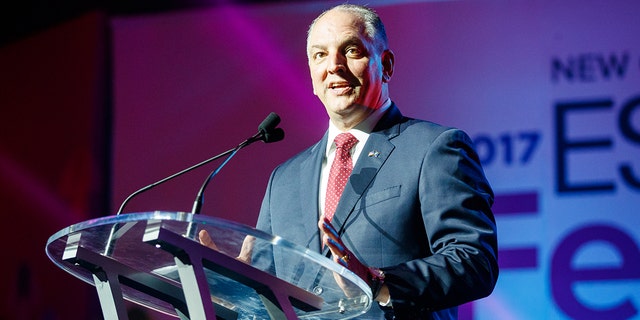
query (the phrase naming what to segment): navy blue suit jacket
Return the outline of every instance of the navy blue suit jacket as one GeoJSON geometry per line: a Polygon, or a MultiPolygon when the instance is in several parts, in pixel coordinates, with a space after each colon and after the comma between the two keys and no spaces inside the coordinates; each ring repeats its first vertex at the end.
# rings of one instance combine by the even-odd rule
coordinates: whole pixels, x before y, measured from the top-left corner
{"type": "MultiPolygon", "coordinates": [[[[457,317],[457,305],[486,296],[493,290],[498,276],[496,224],[490,208],[493,201],[493,192],[485,177],[477,155],[468,136],[460,130],[402,116],[393,104],[373,130],[358,160],[337,207],[332,223],[342,234],[342,239],[352,252],[366,265],[383,268],[392,299],[393,311],[397,319],[453,319],[457,317]]],[[[259,216],[257,228],[319,252],[321,248],[319,232],[317,226],[319,185],[321,166],[327,142],[326,134],[319,142],[277,167],[271,175],[259,216]]],[[[382,319],[382,310],[375,304],[363,318],[382,319]]]]}

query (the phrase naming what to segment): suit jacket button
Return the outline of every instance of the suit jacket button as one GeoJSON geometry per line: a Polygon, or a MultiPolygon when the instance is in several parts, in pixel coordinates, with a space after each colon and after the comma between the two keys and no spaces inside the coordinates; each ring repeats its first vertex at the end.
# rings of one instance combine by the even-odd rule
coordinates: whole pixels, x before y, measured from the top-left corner
{"type": "Polygon", "coordinates": [[[312,291],[313,291],[314,294],[319,295],[323,293],[323,288],[319,286],[315,286],[317,287],[314,287],[312,291]]]}

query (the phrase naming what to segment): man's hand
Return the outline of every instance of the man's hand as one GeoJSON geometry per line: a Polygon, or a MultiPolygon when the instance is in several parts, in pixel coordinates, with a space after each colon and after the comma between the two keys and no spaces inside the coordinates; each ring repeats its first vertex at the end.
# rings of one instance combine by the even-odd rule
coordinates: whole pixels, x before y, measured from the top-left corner
{"type": "MultiPolygon", "coordinates": [[[[236,259],[244,262],[251,265],[251,259],[253,248],[256,238],[252,236],[246,236],[243,242],[241,250],[239,254],[236,259]]],[[[198,234],[198,238],[201,244],[214,250],[220,251],[208,232],[208,231],[204,230],[200,230],[198,234]]]]}
{"type": "MultiPolygon", "coordinates": [[[[360,262],[344,244],[341,239],[336,230],[324,216],[319,222],[318,225],[323,234],[322,239],[322,244],[328,246],[332,254],[333,261],[348,269],[364,280],[372,289],[373,298],[379,302],[388,303],[389,299],[389,294],[388,289],[383,283],[383,276],[379,269],[366,266],[360,262]]],[[[348,293],[349,289],[343,282],[339,282],[340,286],[348,293]]]]}
{"type": "Polygon", "coordinates": [[[214,250],[219,251],[218,247],[212,239],[207,230],[200,230],[198,234],[198,237],[201,244],[214,250]]]}

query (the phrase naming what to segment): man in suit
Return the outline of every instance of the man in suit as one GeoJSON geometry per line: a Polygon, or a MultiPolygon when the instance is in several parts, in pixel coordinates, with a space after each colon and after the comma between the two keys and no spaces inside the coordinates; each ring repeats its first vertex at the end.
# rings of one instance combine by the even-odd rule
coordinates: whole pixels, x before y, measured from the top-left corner
{"type": "Polygon", "coordinates": [[[493,193],[486,179],[471,141],[464,132],[425,121],[404,117],[390,98],[388,87],[394,68],[394,56],[388,45],[384,26],[375,12],[365,7],[347,4],[335,7],[321,14],[309,27],[307,43],[308,61],[314,92],[323,103],[330,118],[329,128],[321,140],[276,168],[271,175],[258,219],[257,228],[317,251],[330,251],[333,260],[354,272],[369,284],[377,302],[362,318],[383,319],[456,319],[458,305],[487,296],[492,292],[498,276],[496,224],[491,211],[493,193]],[[347,151],[352,172],[342,178],[331,177],[331,167],[338,149],[333,141],[340,133],[350,133],[349,140],[354,146],[347,151]],[[326,189],[337,179],[346,181],[341,197],[326,189]]]}

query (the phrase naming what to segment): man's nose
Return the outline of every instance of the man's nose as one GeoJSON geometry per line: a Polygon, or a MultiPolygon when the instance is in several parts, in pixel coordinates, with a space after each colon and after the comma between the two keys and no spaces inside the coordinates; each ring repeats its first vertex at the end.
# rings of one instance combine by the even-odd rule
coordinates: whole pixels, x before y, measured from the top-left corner
{"type": "Polygon", "coordinates": [[[346,57],[340,54],[330,54],[328,58],[329,59],[328,64],[328,71],[331,73],[335,73],[344,72],[346,69],[346,57]]]}

